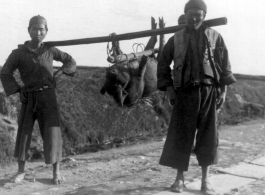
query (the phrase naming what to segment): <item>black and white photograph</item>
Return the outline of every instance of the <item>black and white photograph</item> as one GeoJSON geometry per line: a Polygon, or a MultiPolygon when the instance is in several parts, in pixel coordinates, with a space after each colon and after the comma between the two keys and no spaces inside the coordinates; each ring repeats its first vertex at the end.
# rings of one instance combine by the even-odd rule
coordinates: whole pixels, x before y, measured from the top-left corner
{"type": "Polygon", "coordinates": [[[0,41],[0,195],[197,195],[265,195],[265,35],[265,1],[259,0],[116,0],[1,0],[0,17],[1,34],[0,41]]]}

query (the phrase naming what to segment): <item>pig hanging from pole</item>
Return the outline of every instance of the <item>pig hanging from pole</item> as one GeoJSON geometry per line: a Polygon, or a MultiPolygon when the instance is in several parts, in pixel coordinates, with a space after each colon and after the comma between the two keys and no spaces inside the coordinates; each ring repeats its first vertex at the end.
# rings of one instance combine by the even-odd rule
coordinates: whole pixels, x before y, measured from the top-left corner
{"type": "MultiPolygon", "coordinates": [[[[152,36],[149,40],[143,52],[134,54],[123,54],[119,46],[119,42],[117,41],[112,42],[112,47],[113,51],[112,56],[107,57],[109,62],[116,62],[115,64],[106,69],[106,78],[105,82],[100,91],[103,96],[107,92],[115,101],[119,106],[124,106],[128,107],[133,105],[138,102],[141,98],[150,97],[156,92],[157,86],[157,75],[156,77],[158,59],[154,56],[155,50],[155,45],[157,41],[157,36],[152,36]],[[148,55],[138,55],[143,53],[148,55]],[[121,60],[125,58],[125,61],[121,60]]],[[[163,33],[160,37],[160,44],[158,53],[158,57],[159,57],[165,44],[165,39],[163,33]]],[[[156,29],[157,25],[154,18],[151,18],[151,25],[152,29],[156,29]]],[[[164,29],[165,25],[163,18],[159,19],[159,27],[164,29]]]]}

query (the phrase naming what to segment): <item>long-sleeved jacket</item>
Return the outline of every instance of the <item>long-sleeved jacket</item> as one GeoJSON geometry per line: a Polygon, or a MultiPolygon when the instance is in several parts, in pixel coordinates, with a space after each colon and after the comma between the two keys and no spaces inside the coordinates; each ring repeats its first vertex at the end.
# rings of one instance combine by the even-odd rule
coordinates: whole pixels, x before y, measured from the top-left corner
{"type": "MultiPolygon", "coordinates": [[[[171,37],[167,43],[164,48],[161,56],[158,63],[158,68],[157,73],[158,81],[157,86],[159,90],[165,91],[167,86],[174,86],[175,88],[182,87],[181,82],[183,79],[182,77],[185,75],[182,70],[185,63],[186,54],[189,42],[189,34],[187,33],[187,29],[183,29],[183,30],[176,32],[175,36],[171,37]],[[174,59],[173,78],[172,77],[170,65],[174,59]],[[176,46],[176,40],[174,40],[177,35],[178,39],[178,46],[176,46]]],[[[223,39],[219,33],[212,29],[207,27],[203,27],[204,33],[207,40],[209,44],[209,50],[210,58],[208,55],[204,55],[203,63],[204,63],[210,60],[213,66],[214,76],[215,81],[220,87],[226,85],[230,85],[236,81],[231,71],[231,66],[229,61],[228,52],[223,39]]],[[[208,47],[205,47],[206,51],[203,53],[207,54],[208,47]]]]}
{"type": "Polygon", "coordinates": [[[74,59],[69,55],[65,53],[54,47],[47,47],[43,44],[41,48],[40,48],[35,52],[31,50],[27,47],[28,41],[23,45],[19,46],[19,48],[12,51],[4,65],[1,71],[0,77],[2,82],[3,87],[7,96],[11,95],[17,92],[20,88],[13,75],[14,71],[17,69],[19,70],[21,78],[24,84],[23,91],[28,92],[33,91],[45,85],[47,85],[52,88],[53,87],[53,60],[59,61],[63,63],[62,68],[63,73],[70,76],[74,76],[76,69],[76,63],[74,59]]]}

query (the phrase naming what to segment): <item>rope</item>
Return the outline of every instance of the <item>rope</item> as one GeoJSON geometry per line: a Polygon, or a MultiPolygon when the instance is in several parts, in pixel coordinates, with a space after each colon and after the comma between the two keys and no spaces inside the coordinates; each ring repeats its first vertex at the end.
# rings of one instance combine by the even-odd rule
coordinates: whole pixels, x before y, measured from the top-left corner
{"type": "Polygon", "coordinates": [[[125,55],[126,59],[126,61],[129,61],[128,56],[127,54],[123,54],[120,56],[125,55]]]}
{"type": "Polygon", "coordinates": [[[138,49],[139,47],[143,50],[141,51],[144,51],[145,45],[142,43],[134,43],[132,47],[134,53],[138,53],[138,49]],[[135,47],[136,44],[136,52],[134,48],[135,47]]]}
{"type": "MultiPolygon", "coordinates": [[[[112,44],[112,46],[110,49],[110,42],[108,42],[107,45],[107,49],[106,47],[107,53],[107,55],[109,58],[114,57],[114,61],[113,64],[118,63],[120,63],[122,59],[123,55],[125,55],[127,61],[129,61],[127,54],[121,54],[118,59],[117,55],[118,56],[115,52],[116,51],[116,47],[115,44],[112,44]]],[[[134,59],[136,60],[137,58],[135,53],[138,53],[139,47],[142,51],[140,52],[143,52],[145,48],[145,45],[142,43],[134,43],[132,47],[133,51],[134,59]]],[[[108,35],[112,37],[112,41],[111,42],[114,43],[114,37],[116,36],[116,32],[115,34],[114,32],[108,35]]],[[[153,52],[154,54],[154,51],[153,52]]]]}
{"type": "MultiPolygon", "coordinates": [[[[114,63],[119,63],[121,61],[122,57],[122,56],[121,54],[118,60],[117,55],[116,53],[115,55],[116,48],[117,47],[113,44],[112,45],[111,49],[109,45],[110,42],[108,42],[107,45],[107,55],[110,59],[110,57],[114,57],[114,63]]],[[[112,38],[112,42],[111,40],[112,44],[114,41],[114,37],[116,36],[116,33],[114,32],[110,34],[109,36],[113,37],[112,38]]]]}
{"type": "Polygon", "coordinates": [[[134,54],[134,56],[133,60],[137,60],[137,57],[135,53],[131,53],[133,56],[134,54]]]}
{"type": "MultiPolygon", "coordinates": [[[[107,53],[108,57],[111,56],[111,55],[113,51],[112,47],[110,50],[109,41],[107,44],[107,53]]],[[[108,36],[114,36],[114,33],[112,33],[108,36]]]]}

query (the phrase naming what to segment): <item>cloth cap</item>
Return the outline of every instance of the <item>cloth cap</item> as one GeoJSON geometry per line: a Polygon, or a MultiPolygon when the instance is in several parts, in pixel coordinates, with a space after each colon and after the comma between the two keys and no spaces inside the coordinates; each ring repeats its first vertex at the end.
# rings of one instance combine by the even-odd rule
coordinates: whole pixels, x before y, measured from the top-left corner
{"type": "Polygon", "coordinates": [[[178,23],[179,25],[184,24],[186,24],[186,18],[184,14],[182,14],[178,19],[178,23]]]}
{"type": "Polygon", "coordinates": [[[203,0],[189,0],[189,2],[187,2],[184,9],[184,13],[186,14],[189,9],[193,8],[197,8],[202,10],[206,12],[204,13],[207,13],[207,6],[203,0]]]}
{"type": "Polygon", "coordinates": [[[45,18],[39,15],[37,16],[35,16],[30,19],[29,24],[29,28],[34,24],[42,24],[46,25],[47,28],[47,22],[45,18]]]}

